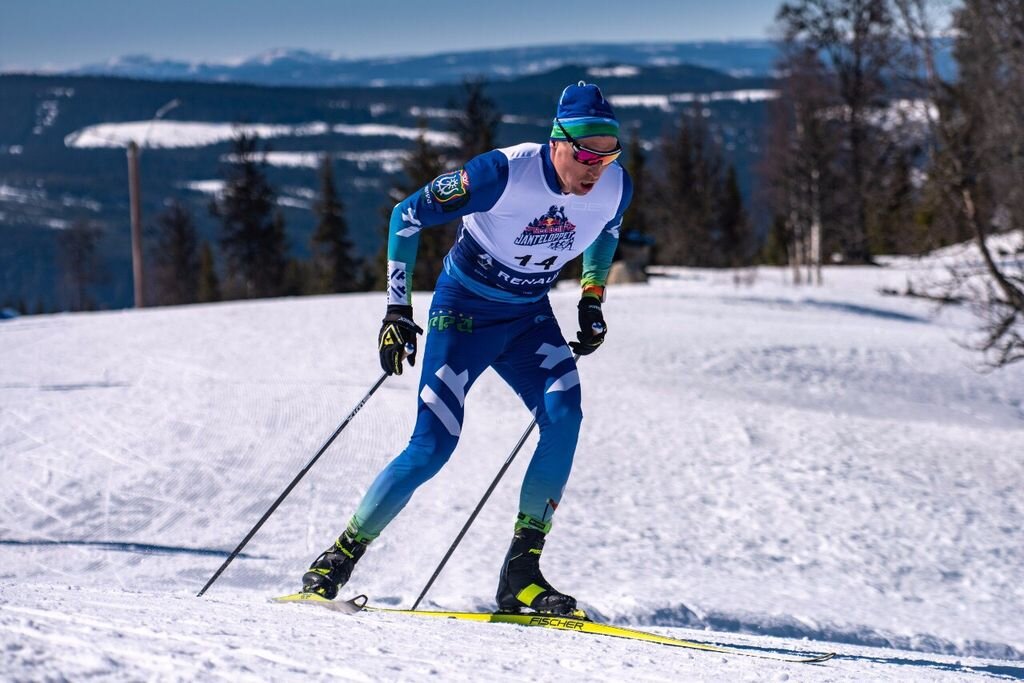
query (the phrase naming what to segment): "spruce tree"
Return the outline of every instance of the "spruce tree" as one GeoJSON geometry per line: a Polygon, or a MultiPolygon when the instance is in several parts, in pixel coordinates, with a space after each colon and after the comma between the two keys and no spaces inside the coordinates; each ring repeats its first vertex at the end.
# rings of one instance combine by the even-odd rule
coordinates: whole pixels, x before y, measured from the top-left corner
{"type": "Polygon", "coordinates": [[[738,267],[747,263],[750,254],[751,232],[747,215],[744,208],[735,167],[729,164],[721,189],[717,217],[719,232],[717,247],[718,265],[729,267],[738,267]]]}
{"type": "Polygon", "coordinates": [[[695,184],[691,192],[686,194],[691,215],[691,225],[696,239],[693,244],[691,264],[701,266],[717,266],[722,264],[722,234],[718,211],[723,193],[724,178],[722,172],[723,165],[721,149],[714,141],[702,118],[695,115],[691,122],[693,128],[695,184]]]}
{"type": "Polygon", "coordinates": [[[782,215],[776,214],[774,218],[770,229],[758,256],[758,262],[765,265],[780,266],[787,265],[791,239],[789,233],[786,220],[782,215]]]}
{"type": "Polygon", "coordinates": [[[318,223],[311,239],[311,288],[314,293],[333,293],[358,291],[360,283],[359,262],[353,253],[354,248],[349,236],[348,226],[344,216],[344,206],[335,188],[332,158],[326,154],[321,161],[320,180],[321,188],[320,197],[315,206],[318,223]]]}
{"type": "Polygon", "coordinates": [[[57,240],[58,255],[67,306],[72,311],[90,310],[95,308],[95,303],[91,295],[91,288],[103,279],[104,273],[100,260],[98,246],[103,233],[99,225],[84,219],[75,219],[68,228],[58,233],[57,240]]]}
{"type": "MultiPolygon", "coordinates": [[[[444,170],[444,157],[426,138],[426,122],[421,120],[419,124],[420,132],[413,148],[402,164],[406,181],[391,189],[389,196],[396,204],[415,192],[421,191],[444,170]]],[[[419,233],[419,245],[412,285],[413,290],[428,290],[433,288],[437,278],[443,268],[443,259],[454,241],[455,223],[450,223],[422,229],[419,233]]],[[[382,287],[386,286],[386,261],[388,224],[384,224],[384,242],[378,260],[379,264],[377,282],[382,287]]],[[[386,208],[386,221],[390,221],[394,204],[386,208]]]]}
{"type": "Polygon", "coordinates": [[[684,117],[675,132],[666,133],[660,143],[665,170],[662,180],[657,187],[658,200],[655,204],[657,215],[652,231],[655,238],[654,262],[663,265],[680,265],[688,263],[692,238],[687,222],[688,218],[683,198],[684,190],[693,186],[693,173],[691,131],[684,117]]]}
{"type": "Polygon", "coordinates": [[[497,128],[502,118],[494,101],[484,93],[486,82],[481,79],[470,79],[463,82],[465,100],[460,114],[452,119],[452,130],[458,138],[458,152],[459,162],[463,163],[476,156],[494,149],[497,135],[497,128]]]}
{"type": "Polygon", "coordinates": [[[271,230],[267,238],[267,247],[263,253],[263,258],[261,264],[267,274],[265,296],[279,296],[285,294],[285,287],[288,263],[290,262],[286,220],[282,211],[278,209],[274,213],[271,223],[271,230]]]}
{"type": "Polygon", "coordinates": [[[265,153],[258,150],[258,137],[240,133],[234,139],[231,161],[225,171],[225,185],[222,196],[211,205],[211,212],[222,221],[221,246],[226,261],[229,284],[233,294],[245,298],[278,296],[282,290],[288,250],[283,215],[275,211],[276,196],[266,177],[265,153]]]}
{"type": "Polygon", "coordinates": [[[197,302],[200,268],[197,232],[191,215],[187,208],[178,201],[173,201],[156,219],[157,234],[152,256],[154,266],[155,294],[156,303],[163,305],[177,305],[197,302]]]}
{"type": "Polygon", "coordinates": [[[684,114],[675,134],[664,137],[662,145],[666,173],[658,189],[658,214],[656,224],[652,231],[657,241],[655,255],[656,263],[670,265],[704,266],[715,265],[719,235],[716,212],[722,187],[720,152],[710,136],[698,113],[694,115],[684,114]]]}
{"type": "Polygon", "coordinates": [[[310,294],[328,293],[318,290],[312,262],[308,262],[293,258],[288,261],[285,268],[281,292],[283,296],[302,296],[310,294]]]}
{"type": "Polygon", "coordinates": [[[637,232],[642,235],[649,235],[650,227],[650,221],[649,216],[651,199],[648,184],[647,155],[643,148],[638,126],[634,126],[631,135],[627,152],[627,170],[632,182],[633,192],[631,201],[623,219],[623,229],[637,232]]]}
{"type": "Polygon", "coordinates": [[[203,241],[199,251],[199,271],[197,289],[197,300],[204,303],[217,301],[221,300],[220,284],[217,272],[212,249],[209,242],[203,241]]]}

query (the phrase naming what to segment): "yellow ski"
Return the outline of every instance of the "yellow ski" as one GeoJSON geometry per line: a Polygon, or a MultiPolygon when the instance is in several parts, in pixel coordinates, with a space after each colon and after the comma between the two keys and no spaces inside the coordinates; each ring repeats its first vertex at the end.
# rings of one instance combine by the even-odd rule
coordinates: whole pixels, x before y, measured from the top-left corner
{"type": "Polygon", "coordinates": [[[834,657],[836,653],[798,653],[788,654],[769,650],[747,649],[674,638],[644,631],[593,622],[583,616],[566,617],[557,615],[532,613],[417,611],[368,606],[368,597],[361,595],[347,601],[332,601],[311,593],[299,593],[272,599],[274,602],[311,604],[346,614],[353,614],[361,611],[424,617],[442,618],[491,623],[504,623],[547,628],[636,640],[695,650],[797,663],[817,663],[826,661],[834,657]]]}
{"type": "Polygon", "coordinates": [[[355,599],[348,601],[338,601],[330,600],[314,593],[307,593],[301,592],[293,594],[272,598],[270,602],[283,603],[291,603],[310,604],[346,614],[353,614],[363,610],[365,605],[357,605],[355,599]]]}

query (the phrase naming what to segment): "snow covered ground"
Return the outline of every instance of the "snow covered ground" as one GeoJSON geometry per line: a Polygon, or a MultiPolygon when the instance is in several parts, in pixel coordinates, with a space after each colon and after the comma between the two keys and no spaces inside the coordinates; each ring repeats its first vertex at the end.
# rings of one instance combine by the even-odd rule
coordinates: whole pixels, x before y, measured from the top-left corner
{"type": "Polygon", "coordinates": [[[297,125],[257,124],[243,125],[225,122],[153,120],[95,124],[73,132],[65,137],[66,146],[74,148],[120,148],[135,140],[145,140],[145,146],[156,148],[176,148],[201,147],[229,141],[240,133],[258,136],[265,139],[326,135],[331,133],[350,136],[395,137],[414,140],[423,135],[429,143],[441,146],[457,145],[455,134],[398,126],[368,123],[364,124],[328,124],[324,122],[311,122],[297,125]]]}
{"type": "MultiPolygon", "coordinates": [[[[576,595],[597,619],[686,638],[757,646],[840,653],[823,665],[784,664],[538,629],[365,614],[348,617],[306,607],[267,604],[267,597],[295,590],[304,567],[336,536],[376,471],[403,447],[414,417],[416,373],[390,378],[205,597],[193,595],[379,376],[374,344],[384,300],[371,294],[22,318],[0,325],[0,679],[310,680],[518,679],[847,681],[1024,679],[1024,460],[1024,366],[978,374],[976,358],[959,346],[974,322],[964,311],[878,294],[880,286],[900,289],[927,264],[893,260],[887,268],[826,269],[824,287],[792,287],[779,269],[760,269],[754,284],[736,286],[728,272],[673,270],[645,285],[617,286],[605,307],[611,332],[601,352],[580,361],[586,420],[574,470],[543,559],[552,583],[576,595]]],[[[367,553],[346,593],[366,593],[381,605],[409,606],[531,418],[509,389],[488,372],[469,395],[463,440],[447,468],[426,486],[367,553]]],[[[427,598],[427,607],[470,610],[491,607],[498,569],[510,538],[527,445],[427,598]]],[[[566,286],[551,296],[564,330],[574,329],[576,289],[566,286]]],[[[430,298],[425,292],[414,301],[422,323],[430,298]]]]}

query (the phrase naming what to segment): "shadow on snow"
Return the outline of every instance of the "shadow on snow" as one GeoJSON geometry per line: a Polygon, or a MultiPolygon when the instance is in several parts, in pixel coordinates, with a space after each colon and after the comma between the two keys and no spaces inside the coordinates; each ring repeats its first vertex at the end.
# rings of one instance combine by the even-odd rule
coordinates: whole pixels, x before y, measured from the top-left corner
{"type": "MultiPolygon", "coordinates": [[[[658,609],[646,616],[636,618],[634,623],[652,626],[680,627],[731,633],[739,633],[791,639],[804,639],[868,647],[874,647],[962,657],[975,657],[989,659],[1024,660],[1024,653],[1007,644],[973,640],[955,643],[930,635],[902,636],[881,633],[872,629],[842,630],[826,626],[815,627],[787,616],[763,621],[751,618],[746,619],[714,613],[699,615],[684,605],[658,609]]],[[[932,659],[903,657],[875,657],[863,655],[837,655],[836,659],[862,661],[905,666],[924,667],[953,672],[983,674],[1009,680],[1024,680],[1024,666],[992,665],[971,665],[960,662],[944,662],[932,659]]]]}
{"type": "Polygon", "coordinates": [[[738,298],[725,299],[724,302],[737,302],[769,305],[774,307],[790,309],[815,308],[878,318],[903,322],[925,324],[931,323],[927,318],[890,310],[846,302],[830,301],[824,301],[813,299],[791,300],[780,298],[742,297],[738,298]]]}
{"type": "MultiPolygon", "coordinates": [[[[120,552],[147,554],[192,555],[225,557],[231,553],[227,550],[204,548],[192,548],[177,546],[167,546],[141,543],[73,540],[6,540],[0,539],[0,545],[17,546],[33,546],[37,547],[54,546],[58,547],[69,546],[94,547],[99,549],[120,552]]],[[[270,559],[270,556],[254,555],[239,553],[236,557],[247,559],[270,559]]]]}

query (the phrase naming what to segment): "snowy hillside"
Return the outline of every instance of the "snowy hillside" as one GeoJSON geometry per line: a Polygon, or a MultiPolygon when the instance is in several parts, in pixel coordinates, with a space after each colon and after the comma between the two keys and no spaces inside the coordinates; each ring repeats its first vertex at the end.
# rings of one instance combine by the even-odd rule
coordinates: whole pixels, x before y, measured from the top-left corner
{"type": "MultiPolygon", "coordinates": [[[[585,419],[576,465],[544,554],[544,571],[555,585],[578,596],[596,619],[696,640],[840,654],[822,665],[784,664],[536,629],[367,614],[345,616],[301,606],[270,605],[266,598],[296,589],[303,569],[337,534],[376,471],[404,446],[414,415],[417,372],[389,380],[204,598],[195,593],[379,375],[374,344],[384,300],[373,294],[24,318],[0,323],[0,680],[59,678],[287,680],[497,679],[862,681],[1024,679],[1024,502],[1024,366],[979,375],[972,355],[959,346],[974,322],[964,312],[877,294],[879,286],[900,289],[921,265],[896,261],[886,268],[827,269],[824,288],[793,288],[780,270],[762,268],[752,286],[735,286],[728,272],[673,270],[645,285],[615,287],[605,307],[611,332],[600,352],[581,361],[585,419]]],[[[378,604],[409,607],[530,419],[511,391],[488,372],[469,395],[463,440],[447,468],[426,486],[365,556],[345,594],[366,593],[378,604]]],[[[530,447],[517,460],[427,598],[427,607],[469,610],[490,608],[530,447]]],[[[576,289],[568,286],[552,296],[564,330],[575,329],[576,289]]],[[[416,297],[417,319],[425,321],[428,293],[416,297]]]]}

